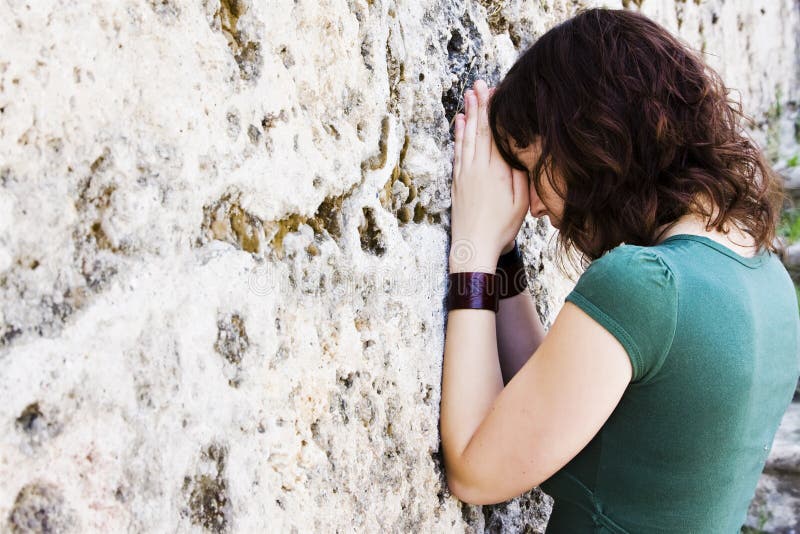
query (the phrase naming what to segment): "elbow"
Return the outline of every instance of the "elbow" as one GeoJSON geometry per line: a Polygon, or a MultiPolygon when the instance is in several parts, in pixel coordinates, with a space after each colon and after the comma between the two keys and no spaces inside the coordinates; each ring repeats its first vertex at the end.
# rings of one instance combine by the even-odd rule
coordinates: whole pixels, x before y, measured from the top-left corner
{"type": "Polygon", "coordinates": [[[479,482],[481,479],[480,475],[469,468],[469,463],[464,461],[464,455],[448,454],[448,450],[445,446],[445,471],[447,484],[450,494],[466,504],[477,505],[495,504],[504,500],[494,498],[492,488],[487,486],[493,485],[489,481],[479,482]]]}
{"type": "Polygon", "coordinates": [[[473,502],[475,493],[468,490],[469,486],[462,481],[463,477],[458,476],[459,471],[456,465],[451,461],[445,461],[445,467],[446,481],[450,494],[463,502],[474,505],[479,503],[473,502]]]}
{"type": "Polygon", "coordinates": [[[472,505],[480,505],[495,504],[500,501],[491,498],[487,498],[487,494],[474,486],[468,486],[458,481],[455,477],[448,475],[447,480],[448,489],[453,496],[465,503],[472,505]]]}
{"type": "Polygon", "coordinates": [[[481,503],[475,502],[474,493],[467,490],[464,486],[455,480],[453,476],[447,476],[447,482],[448,488],[450,493],[459,500],[465,503],[473,505],[477,505],[481,503]]]}

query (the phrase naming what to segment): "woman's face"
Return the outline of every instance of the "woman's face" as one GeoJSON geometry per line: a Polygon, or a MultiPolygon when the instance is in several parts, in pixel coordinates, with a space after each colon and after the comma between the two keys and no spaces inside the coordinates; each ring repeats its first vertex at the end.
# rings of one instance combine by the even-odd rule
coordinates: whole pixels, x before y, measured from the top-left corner
{"type": "MultiPolygon", "coordinates": [[[[532,216],[537,218],[547,214],[552,226],[556,228],[560,228],[561,218],[563,214],[564,202],[551,186],[545,175],[541,185],[542,189],[542,197],[539,196],[531,183],[529,189],[529,199],[530,205],[529,210],[532,216]]],[[[519,148],[513,138],[510,139],[511,148],[519,160],[525,165],[528,170],[529,174],[532,174],[533,167],[538,158],[540,150],[540,137],[536,137],[536,141],[524,149],[519,148]]],[[[563,184],[560,176],[556,173],[555,180],[561,188],[563,184]]]]}

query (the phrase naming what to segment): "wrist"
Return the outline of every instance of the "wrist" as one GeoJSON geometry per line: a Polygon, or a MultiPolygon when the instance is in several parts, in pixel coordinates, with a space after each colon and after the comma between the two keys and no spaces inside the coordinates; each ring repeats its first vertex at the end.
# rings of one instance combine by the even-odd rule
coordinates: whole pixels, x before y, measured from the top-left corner
{"type": "Polygon", "coordinates": [[[449,273],[464,272],[483,272],[493,274],[495,274],[498,259],[497,255],[478,256],[471,258],[459,260],[451,255],[449,262],[449,273]]]}
{"type": "Polygon", "coordinates": [[[451,241],[448,257],[449,268],[451,273],[460,272],[482,272],[494,274],[500,254],[499,247],[496,249],[486,245],[487,240],[483,239],[474,239],[456,238],[451,241]],[[475,245],[481,242],[481,246],[475,245]]]}

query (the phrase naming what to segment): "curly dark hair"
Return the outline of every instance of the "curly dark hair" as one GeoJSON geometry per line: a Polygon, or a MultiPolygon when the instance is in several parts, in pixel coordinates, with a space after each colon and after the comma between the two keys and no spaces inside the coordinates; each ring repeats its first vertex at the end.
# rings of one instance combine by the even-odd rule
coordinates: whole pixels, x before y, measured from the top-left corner
{"type": "Polygon", "coordinates": [[[774,171],[760,149],[737,121],[745,117],[739,99],[728,99],[729,92],[718,73],[705,64],[702,56],[645,15],[624,9],[582,8],[571,18],[550,29],[524,51],[497,86],[489,101],[489,123],[499,151],[511,167],[528,173],[532,185],[539,194],[543,169],[551,186],[565,202],[558,242],[569,253],[573,247],[582,253],[583,267],[621,243],[649,246],[655,244],[666,228],[656,236],[657,229],[690,212],[712,217],[698,198],[711,199],[718,212],[710,226],[725,233],[729,221],[755,238],[757,246],[784,255],[783,247],[775,233],[785,195],[782,178],[774,171]],[[541,136],[541,151],[533,169],[529,169],[511,152],[508,135],[523,149],[541,136]],[[566,191],[561,191],[552,176],[555,168],[563,178],[566,191]]]}

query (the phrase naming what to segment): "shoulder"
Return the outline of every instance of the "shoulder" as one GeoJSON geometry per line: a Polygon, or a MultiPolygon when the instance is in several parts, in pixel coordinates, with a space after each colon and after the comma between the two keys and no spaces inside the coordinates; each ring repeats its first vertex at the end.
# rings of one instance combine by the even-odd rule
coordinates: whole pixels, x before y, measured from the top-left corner
{"type": "Polygon", "coordinates": [[[592,262],[588,268],[601,269],[599,268],[612,269],[634,269],[641,265],[647,266],[654,265],[660,266],[665,273],[672,271],[665,254],[659,247],[645,247],[638,245],[632,245],[622,244],[610,250],[592,262]]]}
{"type": "Polygon", "coordinates": [[[639,288],[657,287],[668,288],[675,286],[675,274],[664,253],[656,247],[649,247],[623,244],[614,248],[592,262],[581,275],[576,286],[579,290],[591,285],[620,286],[616,289],[630,291],[639,288]]]}
{"type": "Polygon", "coordinates": [[[678,311],[678,293],[676,279],[663,251],[657,248],[631,245],[620,245],[592,262],[580,277],[575,286],[565,299],[576,305],[617,337],[630,354],[634,368],[634,382],[650,378],[658,369],[671,344],[676,331],[678,311]]]}

